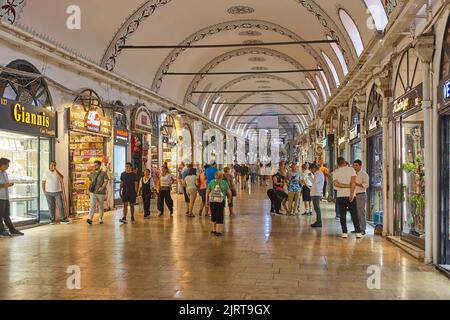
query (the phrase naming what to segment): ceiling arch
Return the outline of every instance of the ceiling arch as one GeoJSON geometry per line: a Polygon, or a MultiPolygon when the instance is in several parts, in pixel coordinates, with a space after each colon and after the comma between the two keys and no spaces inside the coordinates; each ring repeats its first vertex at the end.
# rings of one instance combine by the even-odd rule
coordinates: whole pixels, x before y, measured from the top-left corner
{"type": "MultiPolygon", "coordinates": [[[[303,65],[293,58],[288,55],[283,53],[279,51],[268,48],[254,47],[249,47],[235,50],[226,53],[218,57],[211,61],[203,68],[198,72],[205,73],[210,72],[219,65],[224,62],[236,57],[241,57],[247,55],[260,55],[274,57],[288,63],[297,69],[306,69],[303,65]]],[[[192,81],[187,91],[184,99],[184,103],[191,101],[192,95],[192,91],[195,91],[198,87],[201,81],[207,77],[207,75],[197,75],[192,81]]],[[[310,76],[312,73],[305,73],[310,76]]],[[[282,79],[282,77],[277,77],[277,79],[282,79]]]]}
{"type": "MultiPolygon", "coordinates": [[[[253,29],[257,29],[265,31],[270,31],[289,38],[294,41],[303,41],[303,38],[291,31],[277,24],[271,22],[259,20],[234,20],[210,26],[194,33],[180,43],[178,45],[191,45],[208,37],[224,32],[241,29],[246,30],[253,29]]],[[[188,49],[178,48],[173,50],[165,59],[159,68],[156,74],[151,87],[154,91],[158,92],[161,88],[164,77],[164,73],[168,71],[181,54],[188,49]]],[[[313,57],[317,65],[325,66],[324,61],[320,54],[314,50],[311,45],[301,45],[306,52],[313,57]]]]}

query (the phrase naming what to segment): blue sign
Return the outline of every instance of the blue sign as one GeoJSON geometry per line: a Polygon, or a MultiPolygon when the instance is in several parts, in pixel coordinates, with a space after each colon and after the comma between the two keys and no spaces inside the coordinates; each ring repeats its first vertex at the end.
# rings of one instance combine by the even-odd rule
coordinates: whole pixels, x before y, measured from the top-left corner
{"type": "Polygon", "coordinates": [[[446,100],[450,99],[450,80],[446,82],[445,81],[444,88],[443,92],[444,94],[444,100],[446,100]]]}

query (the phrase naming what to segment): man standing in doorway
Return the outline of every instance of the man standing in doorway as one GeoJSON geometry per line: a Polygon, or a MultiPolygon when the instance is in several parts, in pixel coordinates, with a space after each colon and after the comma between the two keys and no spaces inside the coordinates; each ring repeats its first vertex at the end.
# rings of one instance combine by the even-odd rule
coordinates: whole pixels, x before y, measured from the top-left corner
{"type": "Polygon", "coordinates": [[[99,215],[99,223],[103,224],[104,207],[104,203],[106,192],[107,185],[109,180],[107,173],[102,170],[101,166],[101,162],[97,160],[94,164],[94,172],[91,173],[89,177],[90,181],[90,185],[89,189],[90,193],[90,212],[87,221],[88,224],[92,225],[93,221],[93,217],[95,213],[96,207],[98,207],[99,215]]]}
{"type": "Polygon", "coordinates": [[[49,209],[50,217],[50,222],[53,226],[56,220],[56,213],[55,208],[58,207],[60,213],[61,219],[60,224],[68,224],[71,222],[67,219],[64,205],[62,191],[63,185],[63,181],[64,177],[57,169],[57,165],[55,161],[52,161],[49,166],[49,170],[45,172],[42,178],[42,189],[46,197],[49,209]]]}
{"type": "Polygon", "coordinates": [[[14,186],[14,183],[10,182],[6,170],[9,168],[10,160],[5,158],[1,158],[0,161],[0,237],[10,237],[13,235],[25,235],[16,229],[12,223],[10,217],[10,213],[9,188],[14,186]],[[3,220],[9,230],[9,232],[4,228],[3,220]]]}
{"type": "MultiPolygon", "coordinates": [[[[365,210],[367,198],[366,191],[368,189],[370,181],[369,176],[362,168],[362,160],[355,160],[353,166],[353,167],[357,174],[356,181],[356,200],[358,216],[361,232],[364,236],[366,232],[366,210],[365,210]]],[[[355,231],[351,232],[354,233],[355,231]]]]}
{"type": "Polygon", "coordinates": [[[316,164],[311,164],[310,169],[311,172],[314,176],[313,184],[311,190],[311,197],[313,206],[316,213],[317,218],[315,223],[310,226],[316,228],[322,228],[322,221],[320,204],[322,196],[324,181],[325,183],[325,176],[316,164]]]}
{"type": "Polygon", "coordinates": [[[337,200],[339,208],[342,231],[342,238],[348,238],[347,225],[347,210],[350,212],[354,226],[357,238],[362,238],[359,222],[355,197],[356,179],[356,171],[351,167],[349,167],[347,161],[340,156],[337,161],[338,169],[335,171],[333,176],[334,180],[334,186],[337,191],[337,200]]]}

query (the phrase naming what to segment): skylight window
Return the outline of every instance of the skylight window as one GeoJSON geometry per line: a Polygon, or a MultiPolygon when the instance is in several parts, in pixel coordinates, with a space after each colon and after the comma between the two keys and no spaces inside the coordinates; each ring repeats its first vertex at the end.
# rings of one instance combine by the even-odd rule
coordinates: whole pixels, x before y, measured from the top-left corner
{"type": "MultiPolygon", "coordinates": [[[[335,43],[330,43],[330,44],[338,59],[341,65],[344,76],[346,76],[348,73],[348,67],[343,54],[341,50],[337,44],[335,43]]],[[[334,40],[329,36],[327,36],[328,41],[329,40],[334,40]]]]}
{"type": "Polygon", "coordinates": [[[341,21],[345,28],[351,40],[356,51],[358,56],[360,56],[364,50],[364,47],[361,36],[356,25],[353,20],[350,16],[345,10],[341,9],[340,8],[339,13],[339,14],[341,21]]]}
{"type": "Polygon", "coordinates": [[[385,10],[381,0],[364,0],[365,3],[373,19],[373,21],[377,30],[381,31],[385,29],[387,24],[388,24],[388,18],[385,10]]]}
{"type": "Polygon", "coordinates": [[[326,55],[322,50],[322,54],[328,66],[331,71],[336,84],[336,87],[339,87],[340,83],[338,74],[336,69],[334,65],[328,55],[326,55]]]}

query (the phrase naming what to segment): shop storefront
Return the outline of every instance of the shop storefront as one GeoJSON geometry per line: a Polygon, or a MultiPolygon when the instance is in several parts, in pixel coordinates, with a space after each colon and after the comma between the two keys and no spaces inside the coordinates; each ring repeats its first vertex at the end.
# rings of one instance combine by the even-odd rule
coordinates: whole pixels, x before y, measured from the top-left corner
{"type": "Polygon", "coordinates": [[[350,147],[350,162],[352,163],[356,160],[362,160],[362,146],[360,134],[360,113],[356,106],[356,101],[354,101],[352,109],[351,122],[351,126],[349,131],[350,147]]]}
{"type": "Polygon", "coordinates": [[[145,105],[135,109],[132,114],[131,137],[131,162],[138,175],[141,176],[146,168],[151,169],[152,155],[153,150],[152,147],[152,129],[153,131],[152,115],[145,105]]]}
{"type": "Polygon", "coordinates": [[[161,121],[162,125],[161,130],[161,134],[163,146],[163,163],[167,163],[168,167],[173,175],[177,173],[178,155],[178,137],[176,125],[174,120],[172,116],[165,114],[161,114],[161,121]]]}
{"type": "Polygon", "coordinates": [[[12,160],[8,172],[9,180],[15,184],[10,190],[11,214],[11,220],[16,225],[24,225],[42,222],[49,220],[47,202],[41,190],[41,178],[48,167],[50,162],[53,158],[54,142],[56,135],[56,113],[50,108],[38,107],[4,98],[0,99],[0,157],[12,160]]]}
{"type": "Polygon", "coordinates": [[[383,224],[383,204],[382,175],[382,168],[383,150],[382,146],[383,140],[381,121],[382,117],[382,97],[377,91],[376,86],[373,86],[369,97],[366,115],[367,160],[366,170],[370,178],[370,184],[368,189],[367,214],[367,221],[376,225],[383,224]]]}
{"type": "Polygon", "coordinates": [[[393,118],[395,125],[395,176],[396,186],[394,199],[395,203],[395,218],[397,223],[396,230],[400,235],[402,239],[423,248],[425,247],[425,190],[424,153],[424,117],[422,109],[422,93],[423,87],[421,79],[421,63],[411,50],[404,53],[399,66],[394,93],[393,118]],[[406,83],[404,79],[409,79],[406,83]]]}
{"type": "Polygon", "coordinates": [[[57,117],[52,107],[52,100],[45,80],[36,81],[23,75],[17,76],[13,70],[30,73],[39,74],[38,70],[25,60],[17,60],[8,64],[9,72],[5,71],[0,74],[0,156],[11,160],[10,167],[8,173],[10,180],[16,184],[10,190],[11,212],[11,221],[18,226],[50,221],[47,202],[41,187],[41,179],[44,173],[48,168],[50,161],[54,159],[55,139],[57,135],[57,117]]]}
{"type": "Polygon", "coordinates": [[[189,163],[193,163],[193,145],[194,145],[193,141],[193,137],[191,127],[187,124],[186,123],[181,131],[181,144],[179,147],[179,159],[185,163],[187,164],[189,163]]]}
{"type": "Polygon", "coordinates": [[[440,174],[439,188],[440,192],[439,225],[439,259],[438,263],[441,265],[450,265],[450,49],[450,20],[448,21],[444,36],[443,51],[441,63],[440,81],[438,93],[440,124],[440,166],[439,170],[440,174]]]}
{"type": "Polygon", "coordinates": [[[335,146],[334,141],[335,137],[334,134],[328,134],[323,140],[322,145],[324,152],[324,164],[326,164],[330,171],[331,172],[335,171],[334,170],[335,164],[335,157],[334,159],[335,150],[334,152],[335,146]]]}
{"type": "MultiPolygon", "coordinates": [[[[89,211],[90,200],[89,195],[89,174],[94,171],[94,162],[98,160],[102,162],[109,175],[111,157],[108,145],[111,140],[112,132],[112,120],[106,114],[96,93],[91,90],[86,90],[81,93],[70,109],[69,118],[69,144],[70,182],[70,209],[71,215],[80,216],[87,214],[89,211]]],[[[105,199],[105,210],[110,209],[110,198],[113,191],[108,189],[105,199]]]]}
{"type": "Polygon", "coordinates": [[[345,127],[345,121],[344,117],[341,113],[339,117],[338,137],[337,152],[338,152],[337,157],[347,158],[346,157],[346,149],[345,151],[346,146],[345,127]]]}
{"type": "Polygon", "coordinates": [[[117,109],[114,113],[114,155],[113,159],[114,185],[114,204],[117,205],[122,203],[120,195],[120,177],[121,173],[125,170],[125,166],[127,161],[127,151],[130,139],[130,134],[127,123],[128,123],[126,114],[124,109],[117,109]]]}

